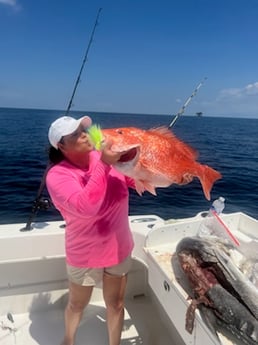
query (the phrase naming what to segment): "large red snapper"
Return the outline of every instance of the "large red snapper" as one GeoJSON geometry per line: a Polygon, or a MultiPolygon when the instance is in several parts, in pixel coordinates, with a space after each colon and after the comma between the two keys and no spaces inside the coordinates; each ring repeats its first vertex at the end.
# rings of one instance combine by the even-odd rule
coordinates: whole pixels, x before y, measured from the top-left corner
{"type": "Polygon", "coordinates": [[[131,127],[121,128],[103,129],[102,132],[106,139],[111,139],[113,143],[111,149],[116,152],[121,152],[125,151],[126,153],[122,155],[120,160],[115,166],[116,169],[135,180],[137,193],[141,194],[146,190],[156,196],[155,187],[167,187],[174,183],[180,185],[190,183],[194,177],[199,178],[206,198],[210,201],[210,192],[215,181],[221,178],[221,174],[207,165],[203,165],[196,161],[197,157],[197,152],[177,138],[168,128],[163,127],[147,130],[131,127]]]}

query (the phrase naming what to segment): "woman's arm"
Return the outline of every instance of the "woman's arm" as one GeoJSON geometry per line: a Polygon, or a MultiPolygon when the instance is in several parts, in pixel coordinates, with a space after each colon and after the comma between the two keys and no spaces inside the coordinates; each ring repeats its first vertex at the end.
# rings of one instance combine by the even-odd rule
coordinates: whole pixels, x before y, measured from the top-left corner
{"type": "Polygon", "coordinates": [[[85,216],[93,216],[97,214],[102,204],[105,197],[107,185],[107,177],[111,167],[100,160],[96,165],[94,170],[88,180],[84,187],[80,182],[80,176],[76,175],[76,170],[74,171],[61,166],[57,166],[49,170],[47,177],[47,188],[54,204],[61,212],[63,211],[85,216]]]}
{"type": "Polygon", "coordinates": [[[101,153],[99,161],[96,164],[94,170],[88,178],[87,182],[83,187],[80,181],[80,176],[76,175],[76,170],[66,168],[59,165],[54,167],[48,172],[47,179],[47,185],[49,193],[56,207],[61,211],[69,212],[81,216],[94,216],[98,213],[106,194],[107,186],[107,178],[111,168],[110,165],[118,161],[122,153],[116,153],[111,150],[112,142],[106,142],[101,153]]]}

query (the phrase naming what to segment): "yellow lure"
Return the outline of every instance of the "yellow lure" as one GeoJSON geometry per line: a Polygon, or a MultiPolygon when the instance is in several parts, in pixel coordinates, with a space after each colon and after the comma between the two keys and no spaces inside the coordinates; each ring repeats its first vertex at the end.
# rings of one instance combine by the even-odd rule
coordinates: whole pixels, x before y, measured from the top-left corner
{"type": "Polygon", "coordinates": [[[101,148],[102,143],[103,139],[103,135],[99,125],[93,125],[87,129],[87,131],[90,137],[90,139],[96,149],[96,150],[100,150],[101,148]]]}

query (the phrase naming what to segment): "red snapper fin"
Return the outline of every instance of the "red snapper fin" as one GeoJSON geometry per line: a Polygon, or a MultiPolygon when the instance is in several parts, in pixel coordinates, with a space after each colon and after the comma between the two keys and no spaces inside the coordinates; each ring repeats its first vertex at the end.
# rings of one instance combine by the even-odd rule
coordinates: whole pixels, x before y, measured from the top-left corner
{"type": "Polygon", "coordinates": [[[147,191],[156,196],[156,191],[154,186],[150,184],[145,181],[139,180],[135,180],[135,188],[137,192],[140,196],[146,191],[147,191]]]}
{"type": "Polygon", "coordinates": [[[159,127],[153,128],[147,131],[148,132],[158,135],[160,138],[164,137],[171,142],[172,142],[174,147],[184,155],[192,159],[197,159],[199,154],[198,154],[197,150],[196,150],[178,138],[176,136],[168,127],[163,126],[159,127]]]}
{"type": "Polygon", "coordinates": [[[143,193],[144,193],[145,189],[142,181],[138,180],[135,179],[135,188],[137,192],[141,197],[143,193]]]}
{"type": "Polygon", "coordinates": [[[203,190],[205,196],[207,200],[210,200],[211,199],[210,194],[210,192],[215,182],[216,181],[222,177],[222,176],[219,172],[212,168],[206,165],[200,165],[201,171],[201,173],[199,177],[203,190]]]}
{"type": "Polygon", "coordinates": [[[151,193],[151,194],[155,196],[157,195],[156,192],[155,187],[152,185],[146,182],[144,182],[144,186],[145,190],[146,190],[151,193]]]}

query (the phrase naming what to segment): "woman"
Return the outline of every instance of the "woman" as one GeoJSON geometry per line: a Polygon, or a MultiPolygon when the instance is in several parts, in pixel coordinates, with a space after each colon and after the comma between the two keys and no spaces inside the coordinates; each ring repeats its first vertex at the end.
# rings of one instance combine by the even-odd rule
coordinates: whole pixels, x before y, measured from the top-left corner
{"type": "Polygon", "coordinates": [[[133,242],[128,220],[128,187],[134,188],[134,182],[116,171],[111,165],[118,161],[122,153],[114,153],[111,149],[111,142],[107,142],[101,152],[95,151],[93,146],[85,129],[91,125],[91,119],[86,116],[78,120],[67,116],[63,116],[52,123],[49,129],[48,137],[51,145],[49,157],[53,164],[47,174],[46,182],[48,190],[54,204],[62,215],[66,223],[65,238],[66,259],[69,284],[69,298],[65,313],[65,334],[62,345],[75,345],[75,335],[85,307],[89,302],[94,286],[102,279],[103,287],[103,293],[107,314],[107,325],[109,337],[109,345],[120,345],[124,316],[124,299],[127,275],[130,265],[133,242]]]}

